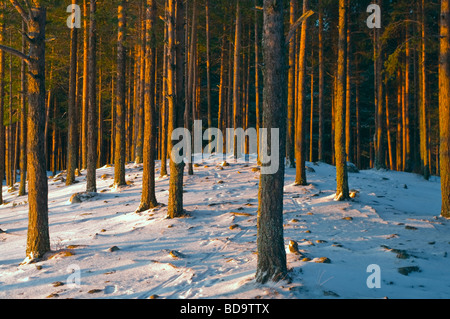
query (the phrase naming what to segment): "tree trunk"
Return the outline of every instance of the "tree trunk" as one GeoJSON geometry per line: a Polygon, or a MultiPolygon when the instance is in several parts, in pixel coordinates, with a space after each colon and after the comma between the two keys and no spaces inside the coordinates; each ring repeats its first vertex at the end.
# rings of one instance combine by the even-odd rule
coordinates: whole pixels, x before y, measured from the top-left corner
{"type": "MultiPolygon", "coordinates": [[[[185,27],[184,23],[185,9],[183,1],[177,0],[168,0],[168,66],[167,89],[169,113],[169,139],[171,139],[174,128],[180,128],[184,127],[184,114],[185,102],[184,85],[185,79],[184,75],[185,47],[185,27]]],[[[177,218],[184,215],[183,206],[183,180],[184,162],[176,163],[171,156],[170,163],[169,197],[168,204],[168,218],[177,218]]],[[[174,145],[173,140],[171,145],[174,145]]]]}
{"type": "MultiPolygon", "coordinates": [[[[211,64],[210,41],[210,25],[209,0],[205,0],[206,20],[206,53],[207,57],[206,59],[207,81],[207,112],[208,124],[208,128],[212,128],[213,125],[212,120],[211,97],[211,64]]],[[[207,150],[211,153],[212,149],[207,150]]],[[[210,135],[209,140],[213,137],[210,135]]]]}
{"type": "MultiPolygon", "coordinates": [[[[19,196],[26,196],[26,184],[27,176],[26,178],[27,166],[27,104],[26,97],[27,93],[26,72],[26,65],[25,61],[21,61],[21,101],[20,124],[21,140],[20,149],[20,170],[21,174],[20,177],[19,196]]],[[[23,20],[22,25],[22,29],[23,33],[22,40],[22,51],[25,55],[26,45],[26,39],[25,35],[27,31],[25,22],[23,20]]]]}
{"type": "MultiPolygon", "coordinates": [[[[255,26],[254,34],[255,33],[254,39],[255,41],[255,100],[256,122],[257,138],[258,160],[257,160],[259,164],[259,151],[260,149],[259,132],[262,125],[261,121],[262,115],[260,104],[260,86],[259,82],[260,77],[259,54],[259,33],[258,14],[258,10],[255,10],[254,14],[255,26]]],[[[257,4],[257,0],[255,0],[255,8],[257,4]]]]}
{"type": "MultiPolygon", "coordinates": [[[[287,166],[290,168],[295,168],[295,92],[296,92],[295,88],[296,86],[295,82],[296,76],[295,77],[296,66],[295,60],[296,42],[296,36],[294,36],[289,43],[289,60],[288,83],[287,117],[287,133],[286,148],[287,166]]],[[[292,27],[295,22],[296,7],[297,1],[291,0],[290,3],[290,26],[292,27]]]]}
{"type": "Polygon", "coordinates": [[[442,0],[441,5],[440,45],[439,78],[439,112],[440,134],[440,169],[442,196],[442,202],[441,215],[446,218],[450,218],[450,106],[450,22],[450,0],[442,0]]]}
{"type": "Polygon", "coordinates": [[[116,126],[115,129],[115,137],[114,141],[115,145],[115,169],[114,186],[117,187],[126,185],[125,172],[126,153],[125,146],[125,121],[126,99],[126,50],[125,46],[126,36],[126,1],[122,0],[118,7],[118,37],[117,60],[117,95],[115,121],[116,126]]]}
{"type": "MultiPolygon", "coordinates": [[[[4,204],[3,195],[3,182],[5,175],[5,138],[5,134],[4,121],[0,121],[0,182],[0,205],[4,204]]],[[[5,52],[2,50],[0,50],[0,119],[4,119],[5,85],[4,79],[5,77],[5,52]]],[[[4,14],[6,7],[5,3],[2,0],[0,3],[0,44],[5,40],[5,33],[4,14]]]]}
{"type": "Polygon", "coordinates": [[[98,103],[97,120],[97,168],[101,168],[104,164],[105,161],[103,131],[103,107],[102,103],[103,91],[103,82],[102,84],[103,77],[102,54],[101,50],[102,46],[101,38],[100,36],[97,48],[97,52],[99,59],[99,63],[97,63],[98,67],[98,100],[97,105],[98,103]]]}
{"type": "MultiPolygon", "coordinates": [[[[160,173],[161,177],[168,176],[167,168],[168,146],[168,110],[167,93],[166,95],[167,89],[167,47],[167,26],[165,23],[164,30],[164,47],[163,54],[164,52],[163,63],[163,70],[162,93],[161,91],[162,99],[162,119],[161,142],[161,169],[160,173]]],[[[167,17],[167,10],[165,10],[166,19],[167,17]]]]}
{"type": "Polygon", "coordinates": [[[34,1],[36,7],[32,8],[34,19],[28,20],[28,36],[33,40],[30,44],[29,55],[32,61],[29,65],[28,82],[28,133],[27,160],[28,182],[29,222],[28,229],[26,254],[30,259],[41,258],[46,252],[50,251],[50,242],[48,222],[48,187],[44,146],[45,110],[45,39],[46,9],[39,6],[39,1],[34,1]]]}
{"type": "Polygon", "coordinates": [[[324,104],[324,59],[323,52],[324,54],[323,43],[323,31],[324,27],[323,6],[322,0],[319,0],[319,37],[318,42],[319,40],[319,92],[318,101],[319,123],[319,131],[318,154],[318,161],[324,161],[324,112],[323,108],[324,104]]]}
{"type": "Polygon", "coordinates": [[[87,182],[86,191],[95,193],[97,192],[96,181],[97,150],[97,110],[96,97],[97,93],[96,82],[96,46],[97,42],[96,35],[97,32],[96,27],[96,1],[90,1],[90,17],[89,36],[88,81],[88,90],[89,94],[88,105],[88,127],[87,172],[87,182]]]}
{"type": "MultiPolygon", "coordinates": [[[[263,37],[264,65],[269,66],[265,70],[264,82],[263,119],[263,126],[272,134],[272,129],[280,128],[279,170],[274,174],[261,174],[260,180],[259,197],[257,247],[258,245],[258,256],[256,278],[257,283],[265,283],[269,281],[280,281],[287,277],[286,253],[284,245],[283,222],[283,194],[285,169],[284,162],[285,152],[286,116],[286,97],[284,93],[285,81],[285,48],[284,44],[283,1],[264,0],[264,25],[263,37]]],[[[271,143],[271,137],[268,137],[268,151],[277,147],[271,143]]]]}
{"type": "Polygon", "coordinates": [[[339,0],[339,41],[338,58],[337,91],[335,117],[335,147],[336,169],[336,177],[337,183],[336,200],[347,200],[349,197],[349,191],[347,170],[345,148],[345,97],[346,75],[345,69],[346,65],[346,22],[347,0],[339,0]]]}
{"type": "MultiPolygon", "coordinates": [[[[75,174],[77,153],[76,152],[77,127],[76,120],[76,87],[77,81],[76,77],[77,73],[77,28],[75,27],[71,29],[70,70],[68,105],[68,143],[67,154],[68,158],[67,167],[67,173],[66,184],[67,186],[72,185],[75,181],[75,174]]],[[[76,5],[77,0],[72,0],[72,5],[76,5]]]]}
{"type": "Polygon", "coordinates": [[[420,67],[421,71],[421,92],[420,117],[420,144],[422,163],[422,172],[425,179],[428,180],[430,177],[430,165],[428,157],[428,152],[429,146],[428,139],[427,116],[427,87],[426,58],[426,39],[425,0],[421,0],[421,28],[422,34],[421,45],[422,47],[420,67]]]}
{"type": "MultiPolygon", "coordinates": [[[[306,156],[306,140],[305,135],[306,131],[306,100],[305,98],[306,94],[305,90],[306,76],[306,45],[308,29],[308,22],[304,21],[302,24],[298,66],[299,67],[298,80],[297,104],[296,133],[296,148],[295,152],[296,156],[296,175],[295,184],[303,186],[307,185],[307,179],[305,166],[306,156]]],[[[309,10],[309,0],[303,0],[303,15],[309,10]]]]}
{"type": "MultiPolygon", "coordinates": [[[[236,0],[237,6],[236,6],[235,39],[234,51],[233,86],[233,127],[235,130],[240,127],[241,123],[241,116],[240,93],[240,61],[241,39],[241,21],[240,0],[236,0]]],[[[242,151],[237,149],[237,138],[238,137],[234,136],[233,149],[234,158],[237,159],[239,154],[242,151]]]]}
{"type": "MultiPolygon", "coordinates": [[[[380,169],[385,168],[384,128],[384,108],[383,104],[384,98],[383,92],[382,69],[382,58],[380,33],[380,29],[374,29],[374,45],[375,77],[375,98],[376,116],[375,149],[375,168],[380,169]]],[[[380,4],[380,1],[377,2],[380,4]]]]}
{"type": "Polygon", "coordinates": [[[81,128],[82,132],[81,137],[82,159],[82,163],[81,168],[86,170],[87,166],[88,138],[88,116],[89,94],[89,85],[88,87],[89,79],[89,37],[88,30],[89,32],[88,21],[88,13],[87,0],[83,1],[84,22],[83,53],[84,51],[83,60],[83,73],[82,96],[82,119],[81,128]]]}
{"type": "MultiPolygon", "coordinates": [[[[347,36],[346,69],[346,105],[345,112],[346,110],[345,131],[346,158],[348,162],[353,162],[352,149],[352,134],[351,117],[352,116],[351,109],[351,91],[352,87],[351,80],[351,38],[350,21],[351,21],[349,12],[347,9],[347,36]]],[[[350,8],[350,0],[347,0],[347,8],[350,8]]]]}
{"type": "Polygon", "coordinates": [[[310,77],[311,79],[311,83],[310,87],[311,91],[311,97],[310,118],[310,129],[309,136],[310,134],[309,147],[309,160],[310,162],[314,162],[313,157],[313,146],[314,138],[313,140],[314,126],[314,65],[312,65],[310,77]]]}
{"type": "Polygon", "coordinates": [[[144,169],[143,174],[143,182],[141,203],[138,212],[146,211],[157,206],[155,190],[155,148],[156,144],[155,127],[155,98],[154,100],[155,87],[156,57],[156,41],[154,28],[156,12],[156,0],[147,0],[146,27],[146,44],[145,61],[146,68],[145,97],[145,134],[143,158],[144,169]]]}

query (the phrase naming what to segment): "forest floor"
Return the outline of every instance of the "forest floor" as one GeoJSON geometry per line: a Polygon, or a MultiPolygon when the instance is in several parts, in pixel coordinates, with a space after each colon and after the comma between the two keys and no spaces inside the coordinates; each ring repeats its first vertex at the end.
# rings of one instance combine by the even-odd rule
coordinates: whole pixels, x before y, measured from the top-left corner
{"type": "Polygon", "coordinates": [[[10,193],[3,187],[6,204],[0,207],[0,298],[177,298],[228,298],[232,299],[269,298],[450,298],[450,276],[448,271],[450,246],[450,221],[440,218],[440,182],[435,176],[429,182],[414,174],[371,170],[349,174],[349,183],[356,197],[350,201],[334,202],[335,168],[330,165],[307,163],[310,186],[294,187],[295,169],[286,169],[284,224],[287,258],[291,281],[261,285],[255,283],[258,193],[259,175],[255,164],[229,161],[229,166],[222,167],[220,158],[210,158],[197,165],[194,176],[186,176],[184,202],[188,215],[184,218],[172,220],[166,218],[168,194],[168,178],[158,178],[156,190],[158,202],[165,204],[154,210],[138,214],[133,211],[139,206],[142,181],[142,165],[128,164],[126,177],[130,185],[119,189],[112,189],[114,169],[108,166],[98,170],[98,196],[79,203],[69,203],[71,195],[85,190],[85,171],[77,180],[77,184],[66,188],[63,178],[49,178],[49,216],[52,253],[47,260],[24,265],[28,219],[26,197],[17,197],[17,191],[10,193]],[[366,283],[370,275],[368,265],[379,265],[381,288],[370,289],[366,283]],[[298,253],[292,253],[288,248],[290,241],[298,242],[298,253]]]}

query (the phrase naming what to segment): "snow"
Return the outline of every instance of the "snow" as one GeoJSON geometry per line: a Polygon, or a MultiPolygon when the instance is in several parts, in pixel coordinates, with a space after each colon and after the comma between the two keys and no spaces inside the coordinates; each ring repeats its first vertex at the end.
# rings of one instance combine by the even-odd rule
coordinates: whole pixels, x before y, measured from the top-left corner
{"type": "Polygon", "coordinates": [[[174,220],[166,219],[169,177],[158,177],[156,184],[157,199],[164,206],[139,214],[135,213],[140,201],[142,178],[142,165],[127,164],[127,181],[133,182],[127,187],[112,190],[114,168],[106,166],[97,171],[98,196],[76,204],[69,204],[70,197],[85,190],[85,173],[76,179],[79,183],[67,188],[63,182],[49,179],[49,216],[51,243],[54,257],[35,263],[24,263],[28,217],[27,198],[3,191],[7,204],[0,207],[0,273],[0,298],[137,298],[141,299],[153,297],[175,299],[217,298],[236,299],[267,298],[293,299],[330,298],[450,298],[450,276],[448,271],[450,244],[450,223],[440,217],[440,180],[434,176],[429,182],[414,174],[371,170],[349,174],[349,186],[356,194],[355,200],[335,202],[335,168],[325,164],[306,163],[316,171],[308,173],[309,186],[294,186],[295,169],[287,169],[284,202],[284,223],[286,252],[291,281],[261,285],[255,283],[257,219],[259,175],[253,156],[250,163],[227,158],[228,166],[221,165],[224,158],[220,155],[196,161],[195,176],[185,176],[184,204],[189,216],[174,220]],[[370,289],[367,284],[370,265],[379,265],[381,288],[370,289]],[[401,267],[419,267],[406,276],[398,272],[401,267]],[[298,242],[298,253],[289,250],[290,241],[298,242]],[[322,257],[327,257],[331,263],[318,263],[322,257]]]}

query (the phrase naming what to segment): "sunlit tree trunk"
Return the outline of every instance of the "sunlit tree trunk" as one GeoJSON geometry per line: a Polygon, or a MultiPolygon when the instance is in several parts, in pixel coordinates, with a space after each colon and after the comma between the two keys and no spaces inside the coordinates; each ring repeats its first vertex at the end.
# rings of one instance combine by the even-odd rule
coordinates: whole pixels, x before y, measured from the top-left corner
{"type": "MultiPolygon", "coordinates": [[[[297,86],[298,84],[297,100],[296,137],[296,147],[295,151],[296,157],[296,175],[295,184],[304,186],[307,185],[307,181],[305,165],[306,157],[306,137],[305,139],[306,131],[306,93],[305,89],[306,75],[306,45],[308,29],[308,21],[303,21],[301,29],[301,35],[298,65],[299,69],[297,86]]],[[[309,10],[309,0],[303,0],[303,15],[309,10]]]]}
{"type": "MultiPolygon", "coordinates": [[[[295,92],[296,92],[295,88],[296,86],[295,82],[296,76],[295,77],[296,66],[295,60],[296,54],[295,55],[296,47],[296,36],[294,36],[289,43],[289,60],[288,83],[287,111],[287,133],[286,146],[287,166],[291,168],[295,168],[295,92]]],[[[296,7],[297,1],[291,0],[290,3],[290,26],[293,26],[295,22],[296,7]]]]}
{"type": "Polygon", "coordinates": [[[88,103],[88,127],[87,172],[86,176],[87,180],[86,191],[95,193],[97,192],[96,179],[97,151],[97,102],[96,73],[96,54],[97,40],[96,33],[97,35],[96,24],[96,1],[90,1],[90,14],[89,37],[88,79],[88,90],[89,94],[88,103]]]}
{"type": "Polygon", "coordinates": [[[114,186],[118,187],[126,185],[125,172],[126,153],[125,146],[125,121],[126,99],[126,49],[125,45],[126,39],[126,1],[122,0],[118,7],[118,35],[117,58],[117,88],[116,90],[117,94],[115,114],[115,137],[113,142],[115,143],[114,182],[114,186]]]}
{"type": "Polygon", "coordinates": [[[336,177],[337,183],[336,200],[345,200],[349,198],[349,191],[347,170],[345,150],[345,96],[346,74],[345,70],[346,66],[346,22],[347,0],[339,0],[339,42],[338,57],[337,90],[335,116],[335,147],[336,169],[336,177]]]}
{"type": "MultiPolygon", "coordinates": [[[[71,39],[70,58],[70,65],[68,107],[68,140],[67,155],[68,157],[67,166],[66,186],[72,185],[75,181],[75,174],[77,153],[76,144],[77,135],[76,116],[76,104],[77,64],[77,28],[75,27],[71,29],[70,35],[71,39]]],[[[78,1],[72,0],[72,5],[76,5],[78,1]]]]}
{"type": "Polygon", "coordinates": [[[154,28],[156,12],[156,0],[147,0],[146,27],[146,40],[147,44],[145,53],[146,67],[145,98],[145,133],[143,159],[144,168],[143,175],[143,182],[141,202],[140,206],[138,210],[140,212],[156,207],[157,203],[155,191],[155,158],[156,148],[155,109],[155,101],[154,97],[155,91],[156,53],[156,47],[155,28],[154,28]]]}
{"type": "Polygon", "coordinates": [[[450,218],[450,0],[441,0],[440,39],[439,81],[439,112],[440,134],[440,169],[442,196],[442,202],[441,215],[446,218],[450,218]]]}

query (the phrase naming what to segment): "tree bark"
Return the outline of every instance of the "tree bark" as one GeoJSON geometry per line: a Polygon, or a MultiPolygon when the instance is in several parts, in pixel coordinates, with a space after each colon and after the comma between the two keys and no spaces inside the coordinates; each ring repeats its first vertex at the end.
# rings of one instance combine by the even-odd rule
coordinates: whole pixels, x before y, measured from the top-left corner
{"type": "Polygon", "coordinates": [[[347,0],[339,0],[339,36],[338,59],[337,90],[335,116],[335,147],[336,169],[336,177],[337,183],[336,200],[345,200],[349,199],[349,191],[347,170],[345,148],[345,97],[346,75],[345,69],[346,65],[346,22],[347,0]]]}
{"type": "MultiPolygon", "coordinates": [[[[235,38],[234,52],[233,85],[233,127],[235,130],[240,127],[241,123],[241,114],[240,91],[240,61],[241,39],[241,19],[240,0],[236,0],[236,5],[235,38]]],[[[237,159],[239,154],[242,151],[237,149],[237,138],[238,137],[234,136],[233,149],[234,158],[237,159]]]]}
{"type": "Polygon", "coordinates": [[[114,187],[126,186],[125,171],[126,154],[125,145],[125,121],[126,99],[126,50],[125,46],[126,36],[126,1],[122,0],[118,7],[118,36],[117,59],[117,86],[116,90],[117,94],[115,118],[115,137],[114,141],[115,145],[115,164],[114,187]]]}
{"type": "Polygon", "coordinates": [[[324,26],[323,5],[322,0],[319,0],[319,34],[318,38],[319,44],[319,92],[318,101],[319,123],[319,131],[318,154],[318,161],[324,161],[324,112],[323,108],[324,104],[324,59],[323,52],[324,54],[323,43],[323,32],[324,26]]]}
{"type": "Polygon", "coordinates": [[[440,50],[439,73],[439,108],[440,142],[440,169],[442,197],[441,217],[450,218],[450,106],[450,22],[450,0],[441,0],[440,37],[440,50]]]}
{"type": "MultiPolygon", "coordinates": [[[[20,130],[21,134],[20,143],[20,170],[21,174],[20,177],[19,196],[26,196],[26,184],[27,176],[26,178],[27,166],[27,107],[26,94],[27,96],[26,69],[26,65],[25,61],[21,61],[21,101],[20,124],[20,130]]],[[[22,51],[25,55],[26,45],[26,39],[25,35],[27,31],[25,22],[22,20],[22,30],[24,35],[22,37],[22,51]]]]}
{"type": "MultiPolygon", "coordinates": [[[[295,168],[295,92],[296,92],[295,88],[296,86],[295,82],[296,76],[295,77],[296,66],[295,60],[296,40],[297,36],[294,36],[289,43],[289,60],[288,83],[288,90],[287,113],[287,135],[286,146],[287,166],[290,168],[295,168]]],[[[291,0],[290,3],[290,26],[292,27],[295,22],[296,7],[297,1],[291,0]]]]}
{"type": "MultiPolygon", "coordinates": [[[[72,185],[75,181],[75,174],[77,153],[76,146],[77,133],[76,116],[76,87],[77,81],[76,77],[77,73],[77,28],[75,27],[71,29],[70,66],[69,84],[68,107],[68,139],[67,156],[68,154],[66,184],[67,186],[72,185]]],[[[72,0],[72,5],[76,5],[78,1],[72,0]]]]}
{"type": "MultiPolygon", "coordinates": [[[[184,127],[184,116],[185,100],[184,85],[185,79],[184,75],[185,47],[185,22],[184,24],[185,9],[183,1],[177,0],[168,0],[168,66],[167,89],[169,113],[169,139],[171,139],[174,128],[180,128],[184,127]]],[[[175,163],[171,155],[170,162],[170,174],[169,189],[168,212],[168,218],[177,218],[184,215],[183,204],[183,178],[184,162],[175,163]]],[[[171,145],[174,145],[173,140],[171,145]]]]}
{"type": "Polygon", "coordinates": [[[141,202],[138,213],[155,207],[158,205],[155,192],[155,148],[156,144],[155,127],[155,98],[154,100],[155,87],[156,57],[155,51],[156,49],[156,42],[154,25],[156,13],[156,0],[147,0],[146,27],[146,44],[145,61],[146,68],[145,97],[145,133],[143,159],[144,168],[143,175],[143,182],[141,202]]]}
{"type": "Polygon", "coordinates": [[[283,222],[283,194],[285,169],[284,162],[285,153],[286,115],[286,97],[284,92],[285,82],[285,55],[283,15],[283,1],[264,0],[263,48],[264,54],[264,66],[271,66],[265,68],[263,110],[264,108],[263,125],[272,134],[272,129],[280,128],[280,134],[279,145],[272,145],[270,136],[268,139],[268,151],[279,146],[279,160],[280,166],[276,174],[261,174],[260,178],[257,240],[258,252],[256,279],[257,283],[264,283],[286,279],[287,275],[286,253],[284,245],[283,222]]]}
{"type": "Polygon", "coordinates": [[[45,39],[46,9],[41,7],[39,1],[34,1],[35,7],[32,8],[34,19],[29,19],[28,23],[28,36],[33,40],[30,44],[29,55],[33,62],[29,63],[28,84],[28,131],[27,156],[28,186],[29,219],[26,254],[31,259],[42,258],[50,249],[50,240],[48,222],[48,187],[44,146],[45,110],[45,39]]]}
{"type": "Polygon", "coordinates": [[[86,170],[87,166],[88,138],[88,116],[89,94],[89,85],[88,87],[89,79],[89,37],[88,30],[89,32],[88,21],[88,11],[87,0],[83,1],[84,22],[83,53],[84,51],[83,60],[83,73],[82,96],[82,112],[81,131],[82,129],[81,137],[82,159],[82,163],[81,168],[86,170]]]}
{"type": "MultiPolygon", "coordinates": [[[[295,184],[303,186],[307,185],[307,179],[305,166],[306,156],[306,140],[305,135],[306,131],[306,101],[305,97],[306,69],[306,45],[308,29],[308,21],[302,23],[298,65],[299,69],[298,78],[297,107],[296,130],[296,147],[295,151],[296,157],[296,175],[295,184]]],[[[309,10],[309,0],[303,0],[303,15],[309,10]]]]}
{"type": "MultiPolygon", "coordinates": [[[[1,182],[0,187],[0,204],[4,204],[3,195],[3,182],[5,174],[5,138],[5,134],[4,121],[0,121],[0,178],[1,182]]],[[[0,50],[0,119],[4,118],[5,91],[5,84],[4,80],[5,76],[5,52],[2,50],[0,50]]],[[[5,31],[4,14],[6,7],[5,3],[2,1],[0,1],[0,44],[5,40],[5,31]]]]}
{"type": "Polygon", "coordinates": [[[97,151],[97,107],[96,100],[97,102],[96,73],[96,49],[97,43],[96,16],[96,1],[90,1],[90,17],[89,36],[88,81],[88,89],[89,95],[88,102],[88,126],[87,171],[87,182],[86,191],[95,193],[97,192],[96,179],[97,151]]]}

